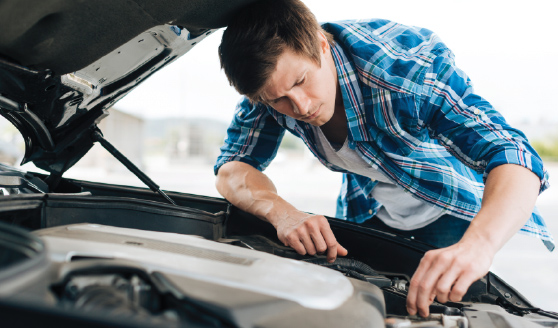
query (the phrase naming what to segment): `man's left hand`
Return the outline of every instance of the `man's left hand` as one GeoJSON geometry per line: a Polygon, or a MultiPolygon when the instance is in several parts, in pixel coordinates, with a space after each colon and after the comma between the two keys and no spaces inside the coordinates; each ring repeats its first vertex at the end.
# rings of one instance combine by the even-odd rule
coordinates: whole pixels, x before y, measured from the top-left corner
{"type": "Polygon", "coordinates": [[[438,302],[444,303],[449,300],[455,302],[461,301],[471,284],[485,275],[488,271],[495,253],[488,248],[482,246],[482,243],[473,244],[462,241],[456,244],[445,248],[428,251],[424,256],[411,280],[407,300],[407,310],[411,316],[417,314],[424,317],[429,316],[429,306],[436,298],[438,302]]]}

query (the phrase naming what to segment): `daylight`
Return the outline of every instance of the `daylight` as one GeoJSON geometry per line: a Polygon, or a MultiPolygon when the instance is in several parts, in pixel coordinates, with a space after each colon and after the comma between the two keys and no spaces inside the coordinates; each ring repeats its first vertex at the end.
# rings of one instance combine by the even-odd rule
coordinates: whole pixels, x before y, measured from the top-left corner
{"type": "MultiPolygon", "coordinates": [[[[545,0],[520,1],[448,0],[391,0],[387,1],[337,0],[304,0],[320,22],[359,19],[381,18],[434,31],[454,53],[456,65],[468,75],[477,93],[490,102],[512,126],[521,130],[540,154],[550,175],[551,188],[538,197],[537,206],[554,237],[558,239],[558,106],[555,102],[558,53],[556,8],[553,1],[545,0]]],[[[217,52],[223,30],[215,31],[186,54],[142,83],[108,110],[109,115],[98,126],[110,141],[163,189],[214,197],[222,197],[216,190],[213,167],[240,96],[230,85],[221,69],[217,52]]],[[[301,210],[334,217],[342,175],[326,170],[297,137],[288,134],[283,141],[276,158],[265,172],[285,199],[301,210]]],[[[516,234],[495,257],[491,269],[540,307],[558,311],[558,250],[550,254],[539,240],[516,234]]],[[[65,173],[64,177],[99,182],[144,187],[146,186],[97,144],[80,162],[65,173]]],[[[9,165],[18,166],[24,154],[23,142],[18,133],[4,118],[0,116],[0,139],[9,165]]],[[[41,172],[32,164],[25,164],[21,169],[41,172]]]]}
{"type": "MultiPolygon", "coordinates": [[[[305,0],[306,4],[313,10],[319,21],[333,21],[351,19],[383,18],[404,24],[424,27],[436,32],[455,54],[456,64],[469,75],[477,93],[487,99],[513,124],[523,130],[532,141],[558,148],[558,106],[551,95],[555,94],[555,78],[558,74],[558,43],[554,41],[558,23],[552,1],[489,1],[427,0],[357,1],[305,0]]],[[[193,51],[142,84],[126,98],[116,104],[116,108],[149,120],[177,117],[196,119],[202,118],[222,122],[223,129],[228,125],[239,96],[229,85],[220,67],[216,49],[220,42],[221,30],[199,44],[193,51]]],[[[305,210],[334,216],[336,198],[340,184],[340,177],[322,167],[298,140],[286,139],[284,143],[289,142],[290,148],[282,150],[266,172],[289,201],[305,210]]],[[[492,270],[508,279],[538,305],[547,304],[549,308],[558,309],[558,302],[550,291],[558,292],[558,253],[548,254],[538,240],[518,235],[497,255],[492,270]],[[536,279],[540,283],[534,283],[532,277],[543,275],[548,279],[536,279]],[[521,262],[521,271],[515,266],[521,262]]],[[[213,186],[212,160],[203,162],[184,161],[184,166],[171,165],[166,174],[159,174],[162,179],[169,178],[174,182],[163,187],[198,193],[202,190],[208,195],[219,196],[213,186]]],[[[554,235],[558,237],[558,194],[556,190],[558,171],[558,164],[550,161],[548,165],[551,175],[550,181],[554,186],[540,196],[538,205],[554,235]]],[[[165,162],[160,159],[153,159],[148,169],[155,170],[165,162]]],[[[550,156],[558,156],[558,150],[550,156]]]]}

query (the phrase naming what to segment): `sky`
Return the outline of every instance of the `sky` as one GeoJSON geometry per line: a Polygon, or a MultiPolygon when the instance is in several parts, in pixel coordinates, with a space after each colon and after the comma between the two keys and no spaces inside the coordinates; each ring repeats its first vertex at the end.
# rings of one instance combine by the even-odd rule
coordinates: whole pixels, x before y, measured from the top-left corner
{"type": "MultiPolygon", "coordinates": [[[[554,87],[558,73],[558,46],[555,35],[558,30],[558,22],[555,18],[556,9],[553,0],[510,1],[450,0],[425,0],[421,1],[399,0],[380,1],[342,0],[305,0],[320,22],[353,19],[383,18],[407,25],[419,26],[435,31],[456,55],[456,64],[470,76],[477,93],[492,103],[511,123],[518,122],[558,121],[558,107],[552,96],[557,93],[554,87]]],[[[219,63],[217,51],[222,33],[222,29],[199,43],[194,49],[144,82],[114,107],[145,118],[180,117],[209,117],[225,122],[230,121],[234,108],[240,97],[228,83],[219,63]]]]}

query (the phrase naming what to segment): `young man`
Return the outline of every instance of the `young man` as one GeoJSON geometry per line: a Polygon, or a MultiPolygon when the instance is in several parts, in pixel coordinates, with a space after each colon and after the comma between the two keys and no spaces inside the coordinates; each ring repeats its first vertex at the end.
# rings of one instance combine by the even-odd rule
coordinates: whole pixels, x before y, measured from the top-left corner
{"type": "Polygon", "coordinates": [[[510,127],[488,102],[474,94],[467,76],[454,66],[453,54],[433,33],[425,29],[408,27],[384,20],[330,23],[319,26],[311,12],[298,0],[263,0],[247,7],[234,17],[224,34],[219,50],[222,66],[231,84],[245,97],[239,104],[215,168],[219,192],[236,206],[274,225],[281,241],[301,254],[327,253],[328,261],[347,254],[347,250],[337,243],[325,217],[301,212],[277,195],[274,185],[262,172],[274,157],[285,130],[301,138],[317,158],[331,170],[345,173],[340,198],[340,212],[344,219],[407,233],[441,248],[426,253],[411,281],[407,302],[409,314],[428,315],[428,307],[436,297],[439,302],[459,301],[473,282],[486,274],[495,254],[517,230],[539,236],[550,250],[555,246],[539,214],[533,212],[537,194],[548,187],[548,177],[540,159],[521,132],[510,127]]]}

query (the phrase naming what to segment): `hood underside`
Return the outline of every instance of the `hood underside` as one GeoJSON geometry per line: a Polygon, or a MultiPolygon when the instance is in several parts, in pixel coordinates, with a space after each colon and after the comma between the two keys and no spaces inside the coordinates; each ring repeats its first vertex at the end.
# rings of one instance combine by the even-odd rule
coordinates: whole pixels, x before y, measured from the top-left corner
{"type": "Polygon", "coordinates": [[[98,130],[96,124],[109,114],[107,110],[144,80],[181,56],[217,28],[226,26],[229,18],[236,10],[255,0],[204,0],[132,1],[116,0],[86,1],[64,0],[39,1],[35,0],[0,1],[0,112],[23,134],[26,149],[22,164],[30,162],[58,177],[80,160],[91,148],[95,140],[92,136],[98,130]]]}
{"type": "Polygon", "coordinates": [[[255,0],[165,0],[158,1],[136,0],[98,0],[94,1],[74,0],[9,0],[0,2],[0,55],[23,66],[37,70],[50,70],[56,74],[61,75],[82,69],[143,32],[155,26],[167,24],[181,26],[195,36],[202,34],[206,30],[226,26],[229,18],[237,9],[255,0]]]}

